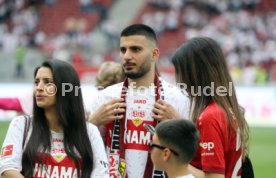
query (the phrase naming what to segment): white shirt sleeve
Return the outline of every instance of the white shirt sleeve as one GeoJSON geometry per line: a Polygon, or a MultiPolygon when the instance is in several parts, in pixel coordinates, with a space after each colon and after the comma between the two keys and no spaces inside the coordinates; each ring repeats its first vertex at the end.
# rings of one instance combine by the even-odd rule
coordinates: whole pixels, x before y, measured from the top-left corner
{"type": "Polygon", "coordinates": [[[123,84],[122,81],[121,83],[115,84],[106,88],[103,90],[98,91],[98,95],[97,96],[91,105],[92,105],[91,112],[92,113],[93,113],[101,106],[107,102],[115,98],[120,98],[121,96],[121,92],[123,84]]]}
{"type": "Polygon", "coordinates": [[[164,97],[165,101],[172,105],[181,115],[183,118],[184,119],[190,119],[189,114],[190,105],[190,101],[185,91],[182,91],[174,85],[171,84],[163,80],[162,82],[164,86],[164,97]]]}
{"type": "Polygon", "coordinates": [[[91,178],[109,178],[109,164],[107,158],[107,157],[104,146],[103,141],[99,132],[98,128],[94,125],[90,123],[88,123],[87,126],[87,128],[90,140],[93,153],[93,168],[91,178]]]}
{"type": "Polygon", "coordinates": [[[85,110],[85,111],[91,113],[94,109],[96,105],[97,107],[97,103],[99,91],[93,86],[83,86],[82,89],[83,99],[85,110]]]}
{"type": "Polygon", "coordinates": [[[190,105],[190,101],[188,97],[184,94],[180,92],[178,97],[176,97],[176,100],[174,105],[183,118],[184,119],[190,119],[189,113],[190,105]]]}
{"type": "Polygon", "coordinates": [[[0,159],[0,176],[4,171],[9,170],[16,170],[21,171],[22,169],[21,161],[22,159],[22,155],[23,151],[22,146],[24,132],[25,120],[23,116],[20,116],[13,119],[10,124],[4,141],[2,147],[2,149],[0,159]]]}

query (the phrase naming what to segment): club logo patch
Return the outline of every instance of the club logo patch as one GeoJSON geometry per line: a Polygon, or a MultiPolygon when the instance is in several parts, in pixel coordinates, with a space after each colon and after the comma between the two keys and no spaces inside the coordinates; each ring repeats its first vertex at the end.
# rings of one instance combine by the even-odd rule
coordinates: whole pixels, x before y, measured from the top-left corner
{"type": "Polygon", "coordinates": [[[133,122],[136,127],[140,126],[143,121],[141,118],[133,118],[132,122],[133,122]]]}
{"type": "Polygon", "coordinates": [[[1,158],[12,156],[13,152],[13,145],[8,145],[2,148],[0,159],[1,158]]]}
{"type": "Polygon", "coordinates": [[[61,162],[65,157],[65,155],[63,154],[56,154],[58,155],[54,155],[53,158],[56,160],[54,161],[61,162]]]}

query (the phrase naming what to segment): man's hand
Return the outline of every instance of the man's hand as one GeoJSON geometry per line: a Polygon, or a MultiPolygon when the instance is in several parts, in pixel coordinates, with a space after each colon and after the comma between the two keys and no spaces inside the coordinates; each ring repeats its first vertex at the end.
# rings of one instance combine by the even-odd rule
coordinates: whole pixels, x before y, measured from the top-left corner
{"type": "Polygon", "coordinates": [[[89,116],[88,121],[98,126],[111,122],[117,119],[121,119],[123,118],[123,114],[121,113],[125,112],[126,105],[123,100],[124,99],[118,98],[120,99],[113,99],[99,107],[93,114],[89,116]]]}
{"type": "Polygon", "coordinates": [[[154,104],[153,109],[153,118],[162,121],[162,120],[171,119],[177,119],[181,118],[181,115],[175,110],[173,106],[163,100],[159,100],[154,104]]]}

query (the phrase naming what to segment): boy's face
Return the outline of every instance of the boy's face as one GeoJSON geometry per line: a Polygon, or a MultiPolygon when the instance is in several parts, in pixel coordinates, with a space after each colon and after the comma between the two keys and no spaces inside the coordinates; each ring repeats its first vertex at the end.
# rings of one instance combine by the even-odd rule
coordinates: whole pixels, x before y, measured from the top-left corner
{"type": "Polygon", "coordinates": [[[155,167],[155,169],[160,170],[164,170],[164,166],[163,153],[163,149],[161,149],[155,146],[156,145],[160,145],[160,143],[157,135],[156,132],[153,136],[152,143],[153,144],[150,151],[151,151],[151,159],[155,167]]]}

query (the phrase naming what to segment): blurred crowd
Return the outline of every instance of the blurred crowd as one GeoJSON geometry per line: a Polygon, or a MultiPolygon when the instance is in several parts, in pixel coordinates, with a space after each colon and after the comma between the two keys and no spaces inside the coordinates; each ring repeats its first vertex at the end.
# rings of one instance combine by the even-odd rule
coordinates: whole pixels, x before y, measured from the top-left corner
{"type": "Polygon", "coordinates": [[[0,36],[1,34],[0,42],[0,46],[2,50],[7,51],[14,51],[16,47],[20,45],[29,46],[34,45],[36,37],[35,33],[36,33],[37,24],[39,19],[38,12],[36,6],[30,2],[26,5],[24,0],[2,0],[0,3],[0,36]]]}
{"type": "MultiPolygon", "coordinates": [[[[276,11],[265,11],[260,8],[261,0],[200,0],[196,1],[190,0],[146,0],[147,5],[154,7],[154,10],[144,13],[141,17],[142,22],[154,28],[158,35],[162,35],[167,31],[183,32],[183,40],[187,40],[197,36],[208,36],[213,38],[221,44],[225,53],[232,76],[236,82],[248,85],[255,84],[264,84],[276,81],[276,11]]],[[[110,41],[106,46],[108,54],[91,54],[92,48],[98,43],[91,36],[91,31],[87,30],[87,24],[85,20],[69,17],[64,23],[64,33],[55,34],[53,33],[46,33],[37,28],[39,20],[39,5],[43,4],[54,6],[58,0],[42,0],[38,1],[30,0],[0,0],[0,49],[3,51],[15,51],[22,47],[40,49],[45,55],[45,59],[50,58],[69,59],[74,63],[79,65],[86,64],[94,66],[99,66],[103,61],[111,59],[114,53],[118,55],[117,43],[118,37],[117,29],[109,22],[107,9],[104,9],[103,6],[93,5],[94,1],[88,0],[79,0],[79,5],[81,10],[87,12],[96,10],[100,13],[101,17],[99,24],[100,29],[110,41]]],[[[169,60],[170,55],[160,57],[164,60],[169,60]]],[[[20,61],[22,64],[22,56],[20,61]]]]}
{"type": "Polygon", "coordinates": [[[155,7],[153,11],[146,13],[142,16],[142,22],[151,26],[161,35],[166,31],[178,31],[183,28],[185,41],[198,36],[208,36],[213,38],[220,43],[226,55],[227,61],[233,77],[236,82],[246,84],[264,84],[271,81],[276,81],[276,11],[265,11],[259,8],[261,0],[235,0],[223,1],[219,0],[201,1],[177,0],[172,0],[168,1],[162,0],[148,0],[149,4],[155,7]]]}

